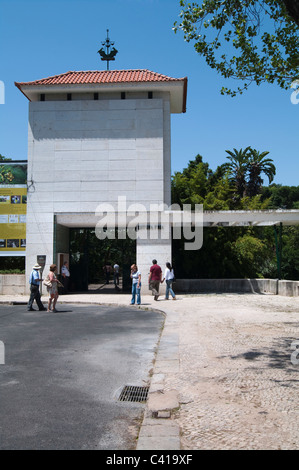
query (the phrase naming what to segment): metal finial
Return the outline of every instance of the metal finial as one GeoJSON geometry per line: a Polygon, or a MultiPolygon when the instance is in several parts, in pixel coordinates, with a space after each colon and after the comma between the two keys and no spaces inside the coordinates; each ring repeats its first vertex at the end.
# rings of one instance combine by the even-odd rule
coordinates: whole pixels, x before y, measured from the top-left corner
{"type": "Polygon", "coordinates": [[[101,56],[101,60],[103,61],[107,61],[107,70],[109,70],[109,62],[115,60],[115,57],[118,52],[118,50],[114,47],[110,50],[111,47],[114,46],[114,42],[111,42],[109,36],[109,29],[107,29],[107,36],[106,41],[102,42],[102,46],[104,46],[98,52],[101,56]],[[106,50],[105,52],[104,48],[105,46],[106,50]]]}

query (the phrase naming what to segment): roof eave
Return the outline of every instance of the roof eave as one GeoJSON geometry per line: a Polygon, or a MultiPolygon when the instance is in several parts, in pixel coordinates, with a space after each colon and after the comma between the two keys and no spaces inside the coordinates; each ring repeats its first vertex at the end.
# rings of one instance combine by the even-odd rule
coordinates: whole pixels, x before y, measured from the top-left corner
{"type": "Polygon", "coordinates": [[[62,84],[45,85],[41,84],[20,83],[15,82],[15,86],[24,94],[29,101],[34,101],[37,95],[43,93],[60,93],[73,91],[74,92],[95,92],[100,91],[105,92],[112,91],[130,91],[133,89],[141,91],[167,91],[170,93],[172,102],[176,102],[174,107],[172,105],[172,112],[177,113],[186,113],[187,85],[187,76],[186,78],[160,82],[156,81],[138,82],[103,83],[62,84]],[[181,95],[180,99],[181,103],[178,108],[177,102],[178,100],[177,94],[181,95]]]}
{"type": "Polygon", "coordinates": [[[15,86],[19,89],[28,100],[31,101],[30,97],[26,94],[22,88],[22,85],[19,83],[18,82],[14,82],[15,86]]]}

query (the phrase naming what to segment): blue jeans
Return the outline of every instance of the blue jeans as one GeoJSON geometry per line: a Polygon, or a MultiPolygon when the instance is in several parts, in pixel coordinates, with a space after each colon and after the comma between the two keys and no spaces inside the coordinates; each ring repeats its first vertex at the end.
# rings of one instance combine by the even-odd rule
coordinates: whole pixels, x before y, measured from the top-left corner
{"type": "Polygon", "coordinates": [[[135,299],[137,294],[137,304],[140,305],[141,303],[141,295],[140,297],[141,284],[139,284],[139,288],[137,288],[138,283],[133,283],[132,286],[132,294],[131,305],[135,304],[135,299]]]}
{"type": "Polygon", "coordinates": [[[174,299],[175,295],[175,294],[172,288],[172,282],[174,281],[170,280],[166,280],[166,293],[165,298],[168,299],[169,297],[169,292],[174,299]]]}

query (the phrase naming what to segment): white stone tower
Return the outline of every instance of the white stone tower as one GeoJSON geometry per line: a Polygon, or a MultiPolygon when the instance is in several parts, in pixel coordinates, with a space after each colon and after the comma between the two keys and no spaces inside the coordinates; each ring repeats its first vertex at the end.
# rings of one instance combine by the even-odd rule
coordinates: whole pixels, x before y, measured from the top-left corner
{"type": "MultiPolygon", "coordinates": [[[[141,203],[148,211],[152,203],[171,205],[171,155],[170,114],[186,112],[187,78],[177,79],[146,70],[116,70],[112,71],[96,71],[70,72],[31,82],[15,84],[29,100],[28,167],[26,279],[38,255],[47,255],[47,266],[56,261],[56,253],[68,251],[67,227],[95,227],[96,221],[95,212],[99,204],[108,203],[117,208],[118,197],[126,198],[127,204],[141,203]]],[[[171,261],[171,237],[167,240],[137,240],[137,265],[146,278],[153,257],[163,266],[166,261],[171,261]]]]}

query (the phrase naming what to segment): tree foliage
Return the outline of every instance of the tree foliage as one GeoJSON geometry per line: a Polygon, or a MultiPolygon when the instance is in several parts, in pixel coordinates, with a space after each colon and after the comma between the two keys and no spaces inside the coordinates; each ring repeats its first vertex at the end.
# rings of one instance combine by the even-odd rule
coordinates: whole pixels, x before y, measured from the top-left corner
{"type": "Polygon", "coordinates": [[[233,151],[227,150],[226,151],[228,154],[227,159],[230,161],[223,166],[227,171],[229,175],[230,180],[234,186],[236,192],[238,197],[242,198],[246,196],[246,175],[248,170],[248,166],[250,146],[245,149],[246,150],[240,149],[239,151],[235,149],[233,151]]]}
{"type": "MultiPolygon", "coordinates": [[[[254,152],[253,158],[248,146],[246,154],[249,158],[242,160],[243,150],[238,151],[234,149],[229,155],[233,170],[230,175],[226,164],[222,164],[213,172],[201,155],[197,155],[182,172],[176,172],[172,179],[172,202],[180,205],[187,204],[203,204],[204,210],[257,210],[281,208],[299,208],[299,187],[291,187],[272,184],[267,187],[261,186],[263,181],[260,176],[263,170],[271,183],[275,168],[271,160],[266,158],[269,152],[254,152]],[[249,164],[251,160],[258,163],[257,180],[258,194],[249,196],[248,185],[252,177],[249,164]],[[235,177],[239,172],[239,162],[244,163],[245,181],[245,193],[238,195],[235,177]],[[241,161],[234,162],[234,157],[241,161]]],[[[274,232],[273,227],[213,227],[204,229],[203,236],[203,246],[201,250],[186,252],[184,248],[184,240],[173,240],[173,261],[177,277],[184,278],[216,278],[277,277],[277,268],[274,232]]],[[[283,278],[294,279],[299,279],[299,227],[283,227],[283,261],[281,270],[283,278]]]]}
{"type": "Polygon", "coordinates": [[[270,201],[269,208],[274,209],[299,209],[299,186],[286,186],[278,184],[272,184],[269,186],[263,188],[262,193],[262,199],[266,199],[270,201]]]}
{"type": "Polygon", "coordinates": [[[276,173],[276,169],[273,163],[273,159],[265,158],[270,152],[261,152],[261,153],[254,149],[251,149],[249,158],[248,167],[248,174],[247,193],[249,197],[257,196],[256,195],[262,192],[263,180],[260,174],[264,173],[268,178],[269,183],[273,183],[272,182],[276,173]]]}
{"type": "Polygon", "coordinates": [[[223,86],[221,93],[233,96],[244,91],[253,82],[259,85],[264,82],[275,84],[284,89],[289,89],[291,84],[299,74],[299,0],[207,0],[191,3],[186,0],[180,0],[181,11],[180,16],[180,23],[176,22],[174,26],[175,33],[179,30],[183,32],[185,41],[192,42],[197,53],[203,57],[208,65],[226,78],[241,80],[242,86],[234,90],[223,86]]]}
{"type": "Polygon", "coordinates": [[[0,161],[11,161],[11,159],[6,157],[1,154],[0,155],[0,161]]]}
{"type": "Polygon", "coordinates": [[[193,161],[190,161],[188,167],[181,172],[176,172],[172,179],[172,202],[182,205],[189,204],[193,207],[197,204],[203,204],[205,210],[259,209],[265,209],[268,202],[266,198],[262,198],[263,179],[260,174],[265,173],[268,177],[270,183],[272,182],[276,171],[272,159],[265,158],[269,152],[260,152],[248,146],[245,150],[241,150],[226,151],[228,162],[224,163],[217,168],[215,172],[210,169],[208,163],[203,162],[202,156],[198,154],[193,161]]]}
{"type": "Polygon", "coordinates": [[[235,189],[236,195],[239,199],[243,198],[247,196],[250,198],[254,197],[261,193],[264,181],[261,176],[264,173],[268,178],[270,184],[273,180],[276,173],[276,169],[272,159],[268,158],[265,158],[270,152],[260,152],[248,146],[244,151],[241,148],[239,151],[235,149],[233,151],[225,150],[228,154],[227,159],[230,161],[222,166],[228,171],[229,178],[235,189]]]}

